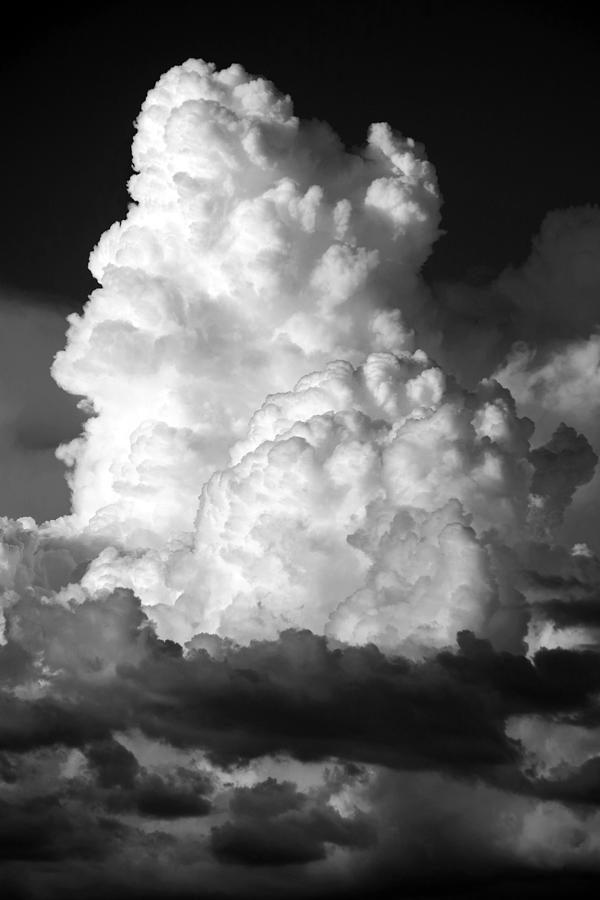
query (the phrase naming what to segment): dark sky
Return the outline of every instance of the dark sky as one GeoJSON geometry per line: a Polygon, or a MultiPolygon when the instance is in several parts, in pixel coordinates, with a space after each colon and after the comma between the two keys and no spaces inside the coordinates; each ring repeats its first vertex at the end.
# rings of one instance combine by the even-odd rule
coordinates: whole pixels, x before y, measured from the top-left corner
{"type": "Polygon", "coordinates": [[[600,201],[600,134],[596,113],[599,81],[596,51],[598,32],[583,4],[424,2],[413,4],[374,0],[358,3],[172,3],[152,10],[149,4],[53,5],[40,13],[23,4],[4,34],[0,67],[3,89],[3,138],[0,146],[4,231],[0,249],[0,283],[43,294],[52,304],[59,297],[78,309],[94,284],[87,270],[87,255],[104,229],[126,212],[132,124],[146,93],[163,71],[191,56],[215,61],[219,68],[237,60],[249,71],[268,77],[293,97],[297,115],[328,120],[348,145],[362,143],[369,122],[383,120],[425,144],[438,173],[444,200],[444,236],[425,269],[431,279],[466,278],[492,274],[527,255],[531,238],[548,209],[600,201]]]}

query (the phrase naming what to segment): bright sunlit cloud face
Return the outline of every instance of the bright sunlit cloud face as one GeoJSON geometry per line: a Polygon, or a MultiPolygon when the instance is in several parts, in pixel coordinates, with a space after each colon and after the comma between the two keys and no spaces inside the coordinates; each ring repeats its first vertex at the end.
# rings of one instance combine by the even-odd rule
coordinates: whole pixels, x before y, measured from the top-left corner
{"type": "Polygon", "coordinates": [[[413,142],[394,135],[386,124],[373,125],[363,154],[348,154],[327,125],[303,125],[293,116],[291,101],[262,79],[251,78],[237,65],[221,72],[192,59],[164,75],[143,104],[133,148],[135,174],[128,185],[134,202],[126,219],[108,230],[92,253],[90,267],[102,286],[94,292],[83,316],[71,316],[67,349],[56,358],[53,374],[63,388],[86,398],[94,413],[83,438],[62,449],[62,458],[74,467],[71,477],[75,523],[134,546],[161,543],[178,531],[192,531],[198,494],[212,472],[225,464],[231,443],[243,436],[248,419],[268,393],[291,389],[299,378],[336,358],[359,362],[367,350],[402,350],[411,340],[397,307],[399,298],[415,303],[417,266],[426,258],[437,232],[439,204],[433,170],[413,142]]]}
{"type": "Polygon", "coordinates": [[[68,467],[73,513],[40,526],[31,518],[1,519],[0,798],[9,887],[54,898],[82,883],[90,897],[107,888],[187,897],[202,884],[208,896],[298,896],[418,882],[433,853],[441,881],[458,871],[480,879],[511,868],[597,867],[598,821],[599,561],[582,536],[567,543],[563,523],[593,479],[598,456],[584,435],[589,386],[597,366],[591,296],[599,274],[590,261],[598,226],[592,209],[548,217],[529,262],[456,305],[456,286],[429,290],[419,272],[438,234],[440,200],[433,168],[418,145],[381,123],[371,126],[364,150],[349,154],[327,124],[299,122],[288,97],[236,65],[224,70],[193,59],[167,72],[147,96],[137,121],[128,217],[110,227],[91,253],[90,267],[99,284],[81,315],[70,315],[66,347],[55,358],[52,375],[88,415],[81,436],[58,450],[68,467]],[[475,336],[464,323],[486,292],[501,291],[511,324],[500,334],[496,309],[475,336]],[[573,333],[557,341],[567,273],[577,289],[573,333]],[[539,360],[517,338],[531,343],[540,316],[539,360]]]}

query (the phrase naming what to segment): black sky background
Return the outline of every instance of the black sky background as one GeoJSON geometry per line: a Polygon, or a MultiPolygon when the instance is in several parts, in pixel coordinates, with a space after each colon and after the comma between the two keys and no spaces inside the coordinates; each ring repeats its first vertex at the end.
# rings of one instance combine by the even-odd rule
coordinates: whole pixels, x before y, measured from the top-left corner
{"type": "Polygon", "coordinates": [[[599,29],[585,4],[428,2],[413,3],[373,1],[337,3],[172,3],[151,8],[150,4],[52,5],[38,11],[22,4],[4,31],[0,68],[3,90],[3,137],[0,148],[4,226],[0,252],[0,285],[38,293],[38,301],[79,309],[95,284],[86,267],[89,252],[107,226],[125,216],[133,123],[147,91],[164,71],[191,56],[214,61],[219,68],[238,61],[251,73],[264,75],[293,97],[298,116],[328,120],[349,146],[363,143],[369,123],[384,120],[424,144],[437,170],[443,196],[443,237],[425,268],[429,281],[489,278],[509,263],[519,263],[527,256],[531,239],[549,209],[600,201],[600,132],[596,109],[600,83],[596,47],[599,29]]]}

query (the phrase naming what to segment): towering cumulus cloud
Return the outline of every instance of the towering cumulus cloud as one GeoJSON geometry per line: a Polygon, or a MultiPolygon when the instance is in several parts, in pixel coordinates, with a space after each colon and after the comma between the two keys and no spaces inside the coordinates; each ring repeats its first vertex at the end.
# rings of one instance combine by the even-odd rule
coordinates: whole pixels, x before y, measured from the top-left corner
{"type": "Polygon", "coordinates": [[[600,562],[582,535],[567,541],[563,522],[582,488],[592,482],[598,457],[585,435],[584,400],[569,414],[583,372],[596,367],[591,261],[575,267],[581,282],[566,346],[559,344],[568,264],[549,277],[547,259],[571,260],[598,237],[593,209],[549,217],[529,263],[456,302],[457,286],[431,291],[418,274],[438,234],[440,201],[434,171],[420,147],[383,124],[371,125],[365,150],[348,154],[328,125],[295,119],[290,99],[236,65],[224,70],[192,59],[166,73],[149,93],[136,124],[128,217],[105,232],[91,254],[90,267],[99,284],[81,315],[70,315],[66,348],[55,357],[53,375],[87,415],[81,436],[60,448],[72,494],[72,514],[39,526],[31,518],[1,519],[0,870],[8,891],[21,898],[105,897],[107,890],[147,897],[254,896],[263,898],[415,889],[433,896],[454,875],[482,894],[501,873],[598,872],[600,772],[600,562]],[[477,344],[467,322],[477,304],[490,311],[477,344]],[[562,395],[556,386],[565,367],[574,375],[562,395]]]}
{"type": "Polygon", "coordinates": [[[193,527],[198,495],[212,471],[226,463],[229,445],[243,435],[249,416],[268,393],[291,389],[300,377],[336,358],[360,361],[367,350],[401,351],[411,340],[396,304],[404,297],[414,303],[417,267],[427,257],[438,226],[438,200],[433,170],[416,147],[383,124],[372,125],[363,155],[347,154],[327,125],[301,125],[292,113],[291,102],[266,81],[249,77],[239,65],[220,72],[202,62],[190,61],[163,76],[144,102],[133,147],[134,175],[128,185],[133,201],[126,220],[108,229],[91,255],[90,268],[102,286],[93,293],[83,317],[72,316],[66,350],[55,359],[54,376],[64,389],[83,396],[93,414],[82,438],[63,448],[61,457],[72,467],[74,525],[116,535],[127,546],[144,546],[193,527]]]}

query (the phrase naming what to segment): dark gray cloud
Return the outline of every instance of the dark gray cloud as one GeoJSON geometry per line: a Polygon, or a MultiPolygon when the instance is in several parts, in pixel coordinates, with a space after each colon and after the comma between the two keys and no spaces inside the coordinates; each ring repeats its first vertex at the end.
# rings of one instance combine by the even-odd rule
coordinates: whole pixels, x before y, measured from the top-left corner
{"type": "Polygon", "coordinates": [[[536,612],[554,622],[558,627],[565,628],[581,625],[594,629],[600,628],[600,596],[565,599],[552,599],[536,605],[536,612]]]}
{"type": "Polygon", "coordinates": [[[543,497],[546,501],[545,512],[552,522],[559,524],[565,511],[571,502],[577,488],[587,483],[593,478],[598,458],[585,436],[577,433],[573,428],[561,423],[550,440],[545,444],[532,450],[529,458],[535,469],[531,484],[531,490],[533,494],[543,497]]]}
{"type": "Polygon", "coordinates": [[[167,819],[173,819],[207,815],[211,809],[211,804],[206,795],[212,791],[212,779],[200,772],[191,772],[180,766],[166,776],[148,772],[140,766],[134,754],[112,737],[93,743],[85,749],[87,759],[96,779],[96,788],[100,789],[102,802],[113,812],[136,812],[143,816],[167,819]]]}
{"type": "Polygon", "coordinates": [[[46,685],[28,698],[9,690],[3,691],[0,742],[5,750],[26,750],[56,744],[78,748],[93,743],[90,759],[102,779],[134,777],[136,769],[131,754],[108,740],[115,730],[135,729],[178,748],[203,747],[217,764],[232,765],[269,754],[288,753],[306,762],[334,756],[398,768],[443,769],[449,772],[485,773],[518,760],[518,747],[505,734],[503,724],[507,716],[540,713],[572,717],[590,713],[600,686],[600,655],[593,650],[540,649],[533,658],[493,650],[489,642],[460,631],[457,646],[420,663],[387,657],[372,645],[328,647],[327,639],[305,631],[287,631],[274,641],[255,641],[245,648],[223,640],[219,656],[202,649],[185,652],[177,643],[159,640],[131,591],[120,590],[101,600],[61,606],[21,599],[6,611],[8,640],[0,652],[6,683],[37,684],[43,672],[46,685]]]}
{"type": "Polygon", "coordinates": [[[331,808],[313,803],[290,782],[277,782],[273,779],[268,779],[250,788],[238,788],[230,803],[231,819],[223,825],[213,828],[211,834],[211,847],[216,856],[223,861],[252,866],[278,866],[313,862],[327,857],[327,845],[342,847],[365,847],[374,842],[375,834],[366,816],[357,816],[347,820],[331,808]]]}
{"type": "Polygon", "coordinates": [[[69,493],[65,478],[64,467],[54,455],[58,445],[75,437],[80,431],[84,417],[77,407],[77,401],[60,390],[50,375],[50,368],[54,356],[64,344],[66,328],[65,311],[56,305],[41,305],[35,298],[0,286],[0,382],[3,388],[0,403],[0,464],[3,468],[0,483],[0,512],[8,516],[32,516],[40,522],[64,514],[69,510],[69,493]]]}
{"type": "Polygon", "coordinates": [[[542,649],[532,658],[497,651],[467,631],[459,633],[456,646],[418,663],[384,656],[376,647],[328,646],[326,639],[305,631],[287,631],[274,641],[255,641],[245,648],[213,636],[210,654],[199,637],[188,649],[158,638],[131,591],[119,590],[98,600],[59,605],[24,597],[6,609],[7,641],[0,649],[3,683],[0,720],[3,867],[9,885],[49,898],[69,896],[82,873],[92,898],[110,889],[132,896],[194,896],[194,877],[205,877],[207,896],[278,896],[281,873],[294,873],[294,897],[353,891],[351,885],[443,896],[443,881],[449,877],[458,890],[493,891],[491,876],[514,868],[522,879],[536,872],[535,853],[526,866],[510,846],[501,825],[504,817],[532,815],[532,802],[555,802],[570,810],[599,808],[597,760],[589,760],[550,776],[528,770],[525,748],[504,730],[510,716],[537,715],[593,727],[600,724],[596,699],[600,689],[600,655],[590,650],[542,649]],[[301,766],[338,760],[341,767],[318,789],[272,774],[247,786],[234,784],[237,766],[284,757],[301,766]],[[158,752],[158,763],[144,759],[143,749],[123,740],[122,734],[142,735],[158,752]],[[346,791],[357,798],[344,813],[333,799],[346,791]],[[347,853],[349,862],[336,870],[333,859],[347,853]],[[426,874],[432,853],[439,875],[426,874]],[[230,786],[214,774],[218,770],[232,775],[230,786]],[[192,763],[190,755],[200,752],[206,763],[192,763]]]}
{"type": "Polygon", "coordinates": [[[508,265],[494,277],[486,277],[486,271],[468,280],[433,284],[432,301],[423,338],[439,361],[464,384],[473,384],[483,377],[488,377],[500,366],[515,343],[536,349],[537,362],[545,361],[562,345],[594,334],[599,323],[597,305],[600,276],[597,260],[600,247],[600,207],[592,205],[553,210],[544,217],[532,239],[528,257],[519,265],[508,265]]]}
{"type": "MultiPolygon", "coordinates": [[[[265,755],[285,752],[305,761],[337,756],[397,767],[445,767],[458,771],[492,768],[515,759],[515,749],[503,733],[494,702],[470,680],[469,663],[451,668],[450,658],[421,664],[386,658],[376,647],[328,649],[326,639],[307,632],[286,631],[278,641],[256,641],[247,647],[226,647],[221,659],[201,650],[185,655],[178,645],[158,639],[130,591],[118,591],[101,602],[90,601],[69,607],[43,605],[22,600],[7,611],[9,641],[0,651],[7,669],[14,665],[22,680],[38,678],[41,664],[53,672],[53,690],[31,700],[5,695],[0,727],[0,747],[23,750],[60,742],[71,747],[99,739],[117,729],[139,728],[147,735],[181,748],[203,746],[215,761],[226,766],[265,755]],[[467,735],[461,724],[467,716],[471,724],[467,735]]],[[[482,666],[477,678],[497,676],[500,687],[512,660],[519,660],[534,692],[544,694],[528,661],[506,655],[491,676],[482,666]]]]}

